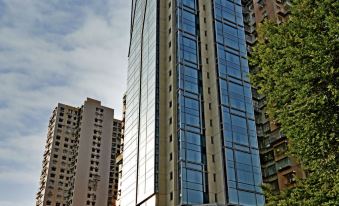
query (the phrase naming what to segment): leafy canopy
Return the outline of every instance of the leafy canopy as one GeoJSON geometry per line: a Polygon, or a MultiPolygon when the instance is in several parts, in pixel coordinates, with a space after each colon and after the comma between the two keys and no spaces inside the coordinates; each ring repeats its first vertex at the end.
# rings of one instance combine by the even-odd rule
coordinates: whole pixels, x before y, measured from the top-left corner
{"type": "Polygon", "coordinates": [[[277,195],[267,194],[268,205],[339,205],[339,150],[338,123],[339,101],[338,95],[339,87],[339,31],[339,0],[292,0],[291,13],[287,22],[280,25],[267,21],[259,28],[259,41],[255,47],[250,59],[253,68],[255,68],[251,77],[253,85],[258,88],[260,93],[266,95],[267,103],[267,109],[270,115],[281,124],[282,132],[289,138],[289,149],[292,155],[299,159],[308,174],[307,180],[299,180],[296,188],[287,190],[277,195]]]}

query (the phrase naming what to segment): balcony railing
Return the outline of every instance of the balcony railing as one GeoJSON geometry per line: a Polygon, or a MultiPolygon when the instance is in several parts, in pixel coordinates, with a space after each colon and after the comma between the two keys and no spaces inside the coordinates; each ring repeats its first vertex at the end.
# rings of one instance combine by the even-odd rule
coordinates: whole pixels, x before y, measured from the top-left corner
{"type": "Polygon", "coordinates": [[[281,170],[287,167],[291,166],[292,163],[290,159],[289,158],[285,158],[281,160],[276,163],[276,166],[277,170],[281,170]]]}
{"type": "Polygon", "coordinates": [[[265,4],[265,0],[258,0],[257,2],[260,7],[263,7],[265,4]]]}
{"type": "Polygon", "coordinates": [[[279,129],[276,130],[271,133],[270,133],[269,137],[270,141],[270,144],[283,137],[285,137],[284,134],[281,133],[279,129]]]}

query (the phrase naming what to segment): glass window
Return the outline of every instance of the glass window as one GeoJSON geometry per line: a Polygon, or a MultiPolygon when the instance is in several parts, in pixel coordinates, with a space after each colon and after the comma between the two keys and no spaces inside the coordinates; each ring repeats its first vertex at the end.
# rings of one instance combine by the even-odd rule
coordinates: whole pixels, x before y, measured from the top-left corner
{"type": "Polygon", "coordinates": [[[185,116],[185,123],[189,125],[199,127],[200,125],[200,120],[199,116],[195,116],[191,114],[186,113],[185,116]]]}
{"type": "Polygon", "coordinates": [[[183,84],[184,85],[180,87],[184,89],[187,91],[193,92],[194,93],[198,93],[198,88],[199,90],[197,83],[188,81],[184,81],[183,84]]]}
{"type": "Polygon", "coordinates": [[[185,135],[186,138],[185,138],[188,143],[197,144],[195,145],[200,145],[201,143],[201,138],[199,134],[192,133],[190,132],[186,132],[185,135]]]}
{"type": "Polygon", "coordinates": [[[240,79],[241,79],[241,72],[239,67],[234,65],[230,65],[228,62],[227,67],[227,74],[228,74],[233,77],[240,79]]]}
{"type": "Polygon", "coordinates": [[[188,189],[203,191],[203,185],[198,183],[187,182],[183,183],[187,186],[184,186],[188,189]]]}
{"type": "Polygon", "coordinates": [[[192,190],[187,190],[187,195],[188,203],[190,204],[194,204],[203,203],[203,192],[192,190]]]}
{"type": "Polygon", "coordinates": [[[252,165],[251,160],[251,154],[239,151],[235,151],[235,155],[236,161],[242,163],[250,165],[252,165]]]}
{"type": "Polygon", "coordinates": [[[255,135],[250,135],[250,139],[251,147],[256,148],[258,148],[258,143],[257,136],[255,135]]]}
{"type": "Polygon", "coordinates": [[[180,69],[182,72],[182,73],[185,77],[185,79],[188,79],[192,81],[197,81],[198,77],[198,70],[191,68],[192,67],[181,66],[180,69]]]}
{"type": "Polygon", "coordinates": [[[237,33],[238,33],[236,28],[232,27],[228,25],[224,24],[223,27],[223,29],[224,33],[235,36],[236,37],[237,37],[237,33]]]}
{"type": "Polygon", "coordinates": [[[243,96],[244,95],[243,86],[240,85],[232,82],[229,82],[229,89],[230,93],[232,93],[243,96]]]}
{"type": "Polygon", "coordinates": [[[203,184],[202,173],[198,171],[192,170],[187,169],[187,181],[197,183],[203,184]]]}
{"type": "Polygon", "coordinates": [[[196,34],[196,30],[195,25],[196,27],[196,22],[195,15],[187,11],[180,9],[179,10],[179,28],[186,32],[187,32],[194,35],[196,34]]]}
{"type": "Polygon", "coordinates": [[[251,98],[252,98],[251,86],[247,83],[245,83],[244,86],[244,96],[251,98]]]}
{"type": "Polygon", "coordinates": [[[262,176],[260,172],[260,174],[256,173],[254,173],[254,181],[255,185],[260,186],[261,186],[262,182],[262,176]]]}
{"type": "Polygon", "coordinates": [[[238,50],[239,48],[239,43],[237,38],[230,38],[233,36],[224,36],[224,44],[238,50]]]}
{"type": "Polygon", "coordinates": [[[183,5],[192,9],[195,9],[195,0],[182,0],[183,5]]]}
{"type": "Polygon", "coordinates": [[[188,161],[197,162],[201,162],[202,158],[201,156],[201,152],[197,152],[192,150],[187,150],[187,159],[188,161]]]}
{"type": "Polygon", "coordinates": [[[222,16],[222,8],[218,5],[216,3],[215,7],[214,12],[215,10],[215,15],[216,19],[217,19],[221,20],[222,16]]]}
{"type": "Polygon", "coordinates": [[[242,191],[238,191],[239,197],[239,203],[240,205],[249,206],[256,205],[256,198],[254,193],[251,193],[242,191]]]}
{"type": "Polygon", "coordinates": [[[235,204],[237,205],[238,203],[238,194],[237,190],[232,188],[228,188],[229,199],[230,203],[235,204]]]}
{"type": "Polygon", "coordinates": [[[247,128],[246,121],[247,120],[243,118],[238,116],[232,115],[231,114],[232,124],[233,125],[243,128],[247,128]]]}
{"type": "Polygon", "coordinates": [[[188,108],[196,110],[200,111],[199,110],[199,101],[197,100],[185,97],[185,107],[188,108]]]}
{"type": "Polygon", "coordinates": [[[237,170],[237,176],[238,182],[254,185],[253,174],[251,172],[245,171],[238,169],[237,170]]]}
{"type": "Polygon", "coordinates": [[[234,168],[232,168],[228,167],[227,170],[227,179],[229,180],[236,181],[235,175],[235,171],[234,168]]]}
{"type": "Polygon", "coordinates": [[[223,10],[222,13],[223,18],[232,22],[235,22],[235,13],[231,12],[228,11],[230,10],[223,10]]]}
{"type": "Polygon", "coordinates": [[[228,77],[227,76],[227,66],[223,63],[219,63],[218,65],[219,75],[224,78],[228,77]]]}
{"type": "Polygon", "coordinates": [[[229,100],[230,104],[233,107],[231,108],[235,108],[239,110],[245,111],[245,104],[243,100],[243,98],[239,97],[230,96],[229,100]]]}
{"type": "Polygon", "coordinates": [[[253,169],[250,165],[237,162],[236,161],[236,166],[237,170],[241,170],[251,172],[249,173],[253,173],[253,169]]]}
{"type": "Polygon", "coordinates": [[[229,123],[231,123],[231,120],[229,112],[229,108],[225,107],[222,107],[223,117],[223,121],[229,123]]]}
{"type": "Polygon", "coordinates": [[[265,199],[263,195],[256,194],[257,204],[259,206],[264,206],[265,202],[265,199]]]}
{"type": "Polygon", "coordinates": [[[240,65],[240,60],[239,56],[236,55],[228,52],[226,52],[226,60],[237,65],[240,65]]]}
{"type": "Polygon", "coordinates": [[[217,27],[223,25],[221,23],[217,23],[217,24],[216,33],[217,31],[216,36],[216,42],[222,44],[223,44],[223,36],[222,29],[217,27]]]}
{"type": "Polygon", "coordinates": [[[229,160],[234,161],[233,152],[233,150],[231,149],[226,149],[226,159],[229,160]]]}
{"type": "Polygon", "coordinates": [[[179,84],[180,88],[181,88],[194,93],[198,93],[199,92],[198,89],[198,70],[194,69],[193,68],[180,65],[178,68],[181,75],[180,74],[179,84]]]}
{"type": "Polygon", "coordinates": [[[196,151],[201,152],[201,147],[202,146],[193,144],[187,143],[186,144],[185,148],[196,151]]]}
{"type": "Polygon", "coordinates": [[[179,39],[180,43],[179,47],[180,49],[180,61],[187,61],[196,64],[197,62],[197,50],[196,41],[192,39],[188,38],[184,36],[180,35],[182,37],[179,39]]]}
{"type": "Polygon", "coordinates": [[[219,81],[220,85],[221,101],[222,104],[227,105],[228,105],[228,93],[227,82],[224,80],[220,79],[219,81]]]}
{"type": "Polygon", "coordinates": [[[233,11],[234,9],[234,3],[227,0],[222,0],[222,5],[228,10],[233,11]]]}

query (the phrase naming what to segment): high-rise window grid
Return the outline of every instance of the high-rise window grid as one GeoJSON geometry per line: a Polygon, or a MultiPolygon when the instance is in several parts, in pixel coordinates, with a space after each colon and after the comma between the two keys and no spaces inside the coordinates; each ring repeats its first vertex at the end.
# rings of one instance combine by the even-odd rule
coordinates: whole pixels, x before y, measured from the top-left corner
{"type": "Polygon", "coordinates": [[[177,40],[177,90],[178,126],[179,130],[177,135],[179,159],[179,163],[178,168],[180,200],[179,204],[201,204],[207,202],[206,187],[206,177],[205,173],[206,167],[206,160],[204,146],[204,137],[202,111],[202,98],[201,79],[200,60],[198,40],[199,29],[197,25],[198,19],[197,13],[198,11],[198,3],[194,0],[178,0],[176,5],[177,21],[177,32],[176,36],[177,40]]]}
{"type": "Polygon", "coordinates": [[[132,29],[129,60],[127,95],[126,130],[124,146],[124,157],[121,189],[122,193],[121,200],[121,205],[133,205],[139,203],[148,198],[155,193],[156,188],[157,152],[157,134],[158,132],[157,125],[158,118],[156,117],[158,104],[157,99],[157,74],[158,70],[157,59],[157,0],[149,0],[147,1],[133,1],[132,25],[132,29]]]}
{"type": "Polygon", "coordinates": [[[264,199],[260,187],[261,181],[262,183],[258,146],[255,126],[251,92],[251,87],[249,83],[248,76],[249,71],[246,51],[242,9],[240,0],[235,1],[225,0],[215,0],[213,5],[214,9],[215,38],[217,45],[216,49],[217,57],[217,63],[220,103],[221,107],[220,112],[222,119],[223,141],[225,156],[226,173],[228,197],[228,202],[232,204],[249,205],[264,205],[264,199]]]}

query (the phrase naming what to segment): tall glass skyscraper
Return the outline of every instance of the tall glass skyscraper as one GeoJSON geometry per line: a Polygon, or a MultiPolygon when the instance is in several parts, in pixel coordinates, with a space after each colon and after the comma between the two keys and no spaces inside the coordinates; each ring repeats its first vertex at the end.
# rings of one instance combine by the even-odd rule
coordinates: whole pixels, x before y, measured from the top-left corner
{"type": "Polygon", "coordinates": [[[201,205],[205,204],[226,205],[264,205],[264,199],[260,187],[262,180],[250,84],[248,78],[248,66],[241,0],[132,0],[128,78],[124,148],[120,206],[201,205]]]}

